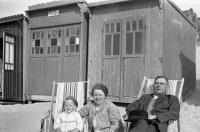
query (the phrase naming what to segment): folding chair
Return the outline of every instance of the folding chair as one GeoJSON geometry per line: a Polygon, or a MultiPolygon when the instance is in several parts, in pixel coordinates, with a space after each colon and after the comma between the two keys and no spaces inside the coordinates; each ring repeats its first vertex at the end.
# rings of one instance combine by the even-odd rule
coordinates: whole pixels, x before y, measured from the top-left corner
{"type": "MultiPolygon", "coordinates": [[[[42,120],[44,124],[40,126],[44,128],[43,129],[41,132],[52,132],[55,130],[53,129],[54,123],[54,118],[56,118],[62,111],[64,98],[68,96],[72,96],[76,98],[78,103],[78,107],[77,110],[78,110],[83,107],[84,101],[85,103],[86,99],[87,94],[85,97],[86,89],[86,85],[87,81],[75,82],[59,82],[53,81],[52,95],[50,108],[49,113],[50,114],[43,119],[42,120]],[[55,101],[55,104],[54,103],[55,101]],[[55,106],[55,109],[54,107],[55,106]]],[[[87,123],[83,124],[86,125],[87,125],[87,123]]],[[[85,129],[84,131],[86,131],[85,129]]]]}
{"type": "MultiPolygon", "coordinates": [[[[169,89],[167,90],[167,94],[174,95],[178,97],[180,104],[181,106],[182,100],[182,91],[184,83],[184,78],[180,79],[182,80],[169,80],[169,89]]],[[[141,87],[137,98],[139,99],[143,94],[149,94],[153,93],[153,87],[154,79],[149,79],[151,78],[144,77],[144,79],[143,79],[141,87]]],[[[180,132],[180,120],[178,119],[177,121],[173,121],[170,123],[169,124],[168,128],[168,132],[180,132]]],[[[130,124],[129,122],[127,125],[126,131],[128,131],[130,124]]]]}

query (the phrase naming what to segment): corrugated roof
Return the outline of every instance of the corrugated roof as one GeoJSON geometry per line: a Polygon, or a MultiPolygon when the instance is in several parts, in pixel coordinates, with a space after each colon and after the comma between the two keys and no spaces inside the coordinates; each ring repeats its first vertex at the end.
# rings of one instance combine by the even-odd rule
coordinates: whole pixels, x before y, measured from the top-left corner
{"type": "Polygon", "coordinates": [[[86,4],[85,0],[62,0],[58,1],[55,1],[44,3],[33,5],[28,7],[28,11],[26,12],[37,10],[50,8],[55,7],[67,5],[75,4],[81,2],[85,2],[86,4]]]}
{"type": "Polygon", "coordinates": [[[14,15],[0,18],[0,24],[10,22],[19,20],[24,19],[27,21],[28,21],[27,17],[26,17],[22,14],[16,14],[18,15],[14,15]]]}

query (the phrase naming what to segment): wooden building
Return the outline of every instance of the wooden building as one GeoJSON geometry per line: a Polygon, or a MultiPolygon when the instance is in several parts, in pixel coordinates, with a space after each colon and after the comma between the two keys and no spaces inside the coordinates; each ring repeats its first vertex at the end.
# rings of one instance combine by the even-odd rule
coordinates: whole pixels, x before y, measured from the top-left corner
{"type": "Polygon", "coordinates": [[[1,86],[0,90],[1,94],[1,98],[2,100],[13,101],[25,101],[25,97],[24,97],[26,78],[25,79],[26,73],[26,60],[27,32],[27,24],[28,20],[23,14],[22,14],[11,16],[0,18],[0,80],[1,86]]]}
{"type": "Polygon", "coordinates": [[[104,83],[109,89],[109,98],[114,102],[131,102],[136,99],[143,77],[145,76],[153,78],[158,75],[165,75],[170,79],[178,79],[185,78],[185,83],[183,91],[183,97],[185,97],[194,89],[196,80],[195,73],[195,42],[196,36],[195,34],[196,28],[193,23],[189,20],[175,4],[169,0],[114,0],[104,1],[87,4],[85,1],[79,0],[69,1],[57,1],[30,6],[27,12],[29,20],[28,33],[28,59],[27,63],[28,79],[25,94],[27,100],[49,100],[50,98],[53,80],[69,82],[76,81],[89,81],[89,90],[96,83],[104,83]]]}
{"type": "Polygon", "coordinates": [[[196,28],[192,22],[187,18],[186,18],[182,12],[174,3],[169,0],[112,0],[108,1],[103,1],[89,4],[89,7],[91,14],[89,21],[89,32],[88,55],[88,80],[91,82],[90,87],[99,81],[107,85],[109,89],[109,98],[115,102],[131,102],[136,99],[144,76],[152,78],[156,77],[158,75],[165,75],[170,79],[178,79],[185,78],[185,82],[183,90],[183,97],[185,98],[195,87],[195,83],[196,79],[195,74],[195,39],[196,37],[195,32],[196,28]]]}
{"type": "Polygon", "coordinates": [[[27,13],[30,22],[28,27],[29,33],[29,43],[28,47],[29,51],[28,58],[29,63],[28,72],[28,84],[26,92],[26,100],[49,100],[51,95],[53,81],[63,81],[68,82],[79,81],[83,81],[87,80],[87,67],[86,63],[87,57],[88,17],[88,11],[87,5],[84,1],[80,0],[71,0],[67,1],[57,1],[35,5],[29,7],[27,13]]]}

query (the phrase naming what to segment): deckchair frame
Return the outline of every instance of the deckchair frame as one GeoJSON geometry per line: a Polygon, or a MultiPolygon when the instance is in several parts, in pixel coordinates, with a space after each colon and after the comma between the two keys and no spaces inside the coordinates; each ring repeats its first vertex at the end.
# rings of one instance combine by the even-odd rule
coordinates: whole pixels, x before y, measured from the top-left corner
{"type": "MultiPolygon", "coordinates": [[[[76,96],[73,94],[79,91],[74,89],[75,88],[71,89],[67,89],[71,86],[69,85],[72,85],[72,87],[76,87],[76,84],[74,83],[81,83],[79,82],[59,82],[53,81],[52,93],[51,100],[50,108],[49,113],[49,118],[48,122],[49,121],[48,125],[47,132],[52,132],[53,130],[53,110],[54,102],[58,101],[57,100],[57,99],[55,100],[54,96],[55,98],[56,89],[57,91],[59,90],[55,88],[58,88],[58,84],[62,84],[60,83],[64,84],[64,92],[66,92],[61,94],[66,94],[66,93],[68,94],[63,96],[76,96]]],[[[85,96],[83,97],[82,97],[83,99],[81,99],[81,105],[79,101],[80,100],[77,100],[81,108],[83,105],[84,100],[83,102],[84,99],[86,101],[86,97],[84,97],[87,96],[88,95],[83,95],[85,96]]],[[[86,86],[84,86],[84,90],[82,92],[84,93],[82,94],[86,94],[87,88],[86,90],[86,86]]],[[[82,81],[82,83],[89,83],[86,81],[82,81]]],[[[54,115],[55,117],[55,114],[54,115]]]]}

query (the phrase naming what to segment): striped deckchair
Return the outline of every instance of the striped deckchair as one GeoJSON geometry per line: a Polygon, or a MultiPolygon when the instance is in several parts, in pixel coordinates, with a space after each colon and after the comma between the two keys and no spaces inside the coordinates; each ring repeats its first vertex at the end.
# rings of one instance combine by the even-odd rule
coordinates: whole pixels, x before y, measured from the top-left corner
{"type": "MultiPolygon", "coordinates": [[[[78,110],[83,107],[84,102],[85,103],[87,96],[87,91],[86,87],[87,85],[87,81],[73,82],[59,82],[53,81],[52,94],[51,103],[50,107],[49,114],[42,119],[41,132],[54,132],[53,126],[54,128],[54,122],[53,124],[54,119],[58,116],[60,112],[62,112],[64,98],[68,96],[72,96],[76,98],[78,103],[78,107],[77,110],[78,110]]],[[[88,131],[86,130],[84,130],[84,132],[88,131]]],[[[85,125],[87,125],[86,123],[85,125]]]]}
{"type": "MultiPolygon", "coordinates": [[[[169,80],[169,89],[167,89],[167,94],[169,94],[177,96],[179,100],[180,104],[182,104],[182,91],[184,83],[184,78],[180,79],[182,80],[169,80]]],[[[151,94],[153,91],[153,87],[154,79],[149,79],[151,78],[144,77],[144,79],[143,79],[141,87],[137,98],[139,99],[143,94],[151,94]]],[[[168,132],[180,132],[180,118],[176,121],[171,121],[169,124],[168,128],[168,132]]],[[[127,125],[126,131],[128,131],[130,124],[129,122],[127,125]]]]}

